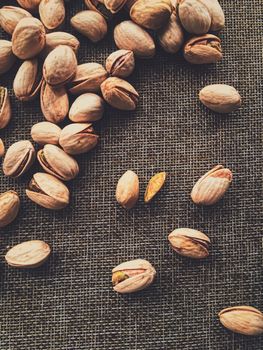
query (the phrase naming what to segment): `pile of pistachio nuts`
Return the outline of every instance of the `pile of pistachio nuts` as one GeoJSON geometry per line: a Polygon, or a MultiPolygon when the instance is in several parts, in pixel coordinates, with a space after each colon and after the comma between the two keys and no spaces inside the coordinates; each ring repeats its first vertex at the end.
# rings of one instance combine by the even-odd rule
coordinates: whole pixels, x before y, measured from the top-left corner
{"type": "MultiPolygon", "coordinates": [[[[21,7],[5,6],[0,9],[0,27],[11,36],[10,40],[0,40],[0,75],[9,71],[18,59],[23,60],[13,82],[14,94],[19,101],[31,101],[39,97],[44,121],[31,126],[31,138],[41,147],[38,153],[30,140],[18,140],[5,151],[4,142],[0,138],[0,157],[4,156],[3,171],[6,176],[17,178],[24,174],[37,158],[44,171],[33,175],[26,191],[27,197],[40,206],[55,210],[62,209],[68,205],[70,194],[65,182],[73,179],[78,175],[79,167],[74,155],[91,151],[97,144],[99,138],[92,125],[103,117],[105,102],[113,107],[122,110],[133,110],[138,106],[139,95],[135,88],[125,79],[131,75],[135,66],[135,58],[148,59],[155,55],[156,45],[160,45],[168,54],[175,54],[181,50],[186,61],[192,64],[206,64],[215,63],[223,58],[220,38],[217,33],[224,28],[225,18],[218,0],[84,0],[87,9],[74,15],[71,19],[72,28],[96,44],[107,35],[109,21],[123,11],[129,14],[130,19],[118,22],[114,30],[114,40],[118,50],[109,55],[104,66],[95,62],[78,64],[77,55],[80,44],[75,36],[64,31],[65,11],[64,0],[16,0],[21,7]],[[70,122],[62,129],[57,125],[68,117],[70,122]],[[69,94],[76,97],[70,107],[69,94]]],[[[122,263],[112,270],[112,279],[114,290],[120,293],[130,293],[144,289],[152,283],[156,274],[155,268],[146,260],[138,259],[122,263]]],[[[192,202],[199,205],[213,205],[221,199],[231,184],[233,172],[219,164],[201,177],[194,186],[191,193],[192,202]]],[[[263,334],[263,314],[251,306],[237,306],[222,310],[219,314],[220,321],[227,328],[235,332],[250,335],[263,334]]],[[[174,251],[188,258],[201,259],[209,255],[210,239],[202,232],[187,228],[178,228],[168,235],[168,239],[174,251]]],[[[40,240],[32,240],[16,245],[8,251],[5,257],[8,265],[19,268],[34,268],[44,264],[51,252],[50,245],[40,240]]],[[[241,106],[241,97],[234,87],[224,84],[213,84],[200,89],[199,99],[207,107],[216,113],[230,113],[241,106]]],[[[116,198],[119,204],[128,210],[134,207],[139,197],[139,177],[129,169],[119,180],[116,189],[116,198]]],[[[0,228],[7,226],[17,217],[21,200],[15,191],[10,190],[0,195],[0,228]]],[[[5,128],[13,115],[7,88],[0,86],[0,129],[5,128]]],[[[160,172],[151,178],[145,191],[144,200],[148,204],[162,188],[166,179],[166,172],[160,172]]]]}

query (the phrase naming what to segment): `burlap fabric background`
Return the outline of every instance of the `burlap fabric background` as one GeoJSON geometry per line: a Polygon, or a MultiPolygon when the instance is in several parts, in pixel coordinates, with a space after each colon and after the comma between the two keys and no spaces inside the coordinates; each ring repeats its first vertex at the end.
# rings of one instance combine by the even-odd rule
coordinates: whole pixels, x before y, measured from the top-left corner
{"type": "MultiPolygon", "coordinates": [[[[81,171],[77,179],[68,184],[72,192],[71,204],[65,211],[53,212],[38,207],[25,197],[25,188],[32,173],[40,169],[37,164],[23,179],[15,180],[4,177],[1,169],[0,192],[13,188],[18,191],[22,200],[21,211],[16,221],[1,232],[0,294],[0,350],[157,350],[161,349],[174,350],[261,350],[263,337],[251,338],[231,334],[218,323],[217,314],[220,309],[233,305],[246,304],[263,309],[261,272],[262,268],[261,207],[262,153],[260,130],[262,117],[261,80],[262,71],[260,25],[262,18],[262,0],[221,1],[226,15],[226,27],[221,36],[223,40],[224,58],[219,64],[199,68],[186,64],[179,55],[170,56],[159,50],[154,60],[138,61],[135,72],[130,79],[140,94],[140,104],[135,112],[127,113],[107,108],[104,119],[96,127],[101,136],[100,145],[89,154],[78,157],[81,171]],[[137,294],[122,296],[113,292],[111,286],[111,268],[121,262],[139,257],[146,258],[156,267],[158,274],[156,281],[149,289],[137,294]],[[200,208],[191,203],[189,193],[195,181],[205,172],[218,163],[222,163],[234,171],[233,185],[220,203],[210,208],[200,208]],[[173,253],[167,242],[167,234],[177,227],[191,227],[205,232],[212,240],[211,257],[204,261],[194,262],[183,258],[173,253]],[[8,268],[3,259],[8,247],[30,239],[43,239],[53,247],[53,254],[46,265],[33,271],[24,271],[8,268]],[[234,85],[244,98],[240,111],[225,117],[216,116],[200,104],[197,97],[198,91],[205,85],[219,82],[234,85]],[[126,169],[132,169],[138,173],[141,183],[141,198],[135,209],[128,212],[121,209],[116,203],[114,195],[117,180],[126,169]],[[155,173],[164,170],[168,172],[169,178],[161,194],[149,205],[143,205],[142,194],[149,178],[155,173]]],[[[38,101],[22,104],[15,99],[12,92],[12,82],[17,68],[1,78],[1,85],[7,85],[12,98],[13,119],[9,126],[0,133],[7,147],[21,139],[29,139],[31,125],[43,120],[38,101]]],[[[81,45],[78,62],[104,62],[107,55],[116,49],[112,37],[112,25],[106,38],[95,46],[80,35],[81,45]]],[[[72,1],[67,6],[67,30],[71,32],[68,18],[85,7],[82,1],[72,1]]],[[[0,1],[4,5],[16,3],[11,1],[0,1]]],[[[3,31],[0,38],[7,38],[3,31]]]]}

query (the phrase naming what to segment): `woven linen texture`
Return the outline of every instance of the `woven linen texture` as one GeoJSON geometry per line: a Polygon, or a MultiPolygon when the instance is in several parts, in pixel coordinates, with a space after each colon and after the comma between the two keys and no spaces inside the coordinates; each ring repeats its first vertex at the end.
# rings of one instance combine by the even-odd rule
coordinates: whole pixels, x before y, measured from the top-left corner
{"type": "MultiPolygon", "coordinates": [[[[7,350],[208,350],[260,350],[263,345],[263,337],[244,337],[229,332],[220,325],[216,314],[223,308],[242,304],[254,306],[262,310],[262,255],[261,214],[262,153],[261,132],[262,108],[262,77],[261,38],[262,0],[225,0],[221,1],[226,17],[226,27],[221,35],[224,54],[223,60],[217,64],[201,67],[192,66],[183,61],[181,54],[171,56],[158,49],[156,57],[151,60],[137,60],[135,73],[128,79],[140,93],[140,103],[135,112],[123,112],[107,107],[103,120],[95,126],[101,137],[98,147],[91,152],[77,157],[80,167],[80,175],[68,185],[72,194],[69,208],[55,213],[37,206],[25,197],[25,188],[33,173],[41,169],[37,163],[23,178],[16,180],[5,177],[0,170],[0,193],[10,189],[17,190],[23,202],[16,222],[1,230],[0,295],[0,350],[7,350]],[[155,283],[148,289],[137,294],[121,296],[111,290],[111,269],[119,263],[133,258],[145,258],[154,265],[158,273],[155,283]],[[196,180],[216,164],[223,164],[234,172],[233,184],[221,202],[209,208],[198,207],[191,202],[189,194],[196,180]],[[212,240],[211,256],[203,261],[192,261],[176,255],[168,245],[167,235],[177,227],[189,227],[204,231],[212,240]],[[18,270],[8,267],[3,260],[8,247],[30,239],[42,239],[52,246],[52,256],[44,266],[32,271],[18,270]],[[237,112],[225,117],[216,116],[199,103],[198,93],[201,88],[212,83],[226,83],[236,87],[243,98],[242,106],[237,112]],[[114,195],[117,179],[128,169],[134,170],[140,178],[141,194],[139,204],[132,211],[124,211],[115,201],[114,195]],[[164,189],[150,205],[143,205],[143,193],[150,176],[159,171],[167,171],[168,179],[164,189]]],[[[23,139],[30,139],[30,129],[33,124],[43,120],[38,100],[27,103],[17,102],[12,91],[12,84],[19,62],[16,67],[0,78],[2,84],[10,89],[13,114],[12,121],[6,129],[0,131],[0,136],[8,148],[13,142],[23,139]]],[[[96,61],[104,64],[106,57],[116,49],[113,39],[113,29],[120,17],[111,24],[106,39],[95,45],[73,31],[69,24],[69,18],[85,7],[84,2],[76,0],[67,4],[66,31],[76,34],[80,40],[79,63],[96,61]]],[[[1,5],[15,5],[14,1],[1,1],[1,5]]],[[[1,38],[9,38],[1,29],[1,38]]]]}

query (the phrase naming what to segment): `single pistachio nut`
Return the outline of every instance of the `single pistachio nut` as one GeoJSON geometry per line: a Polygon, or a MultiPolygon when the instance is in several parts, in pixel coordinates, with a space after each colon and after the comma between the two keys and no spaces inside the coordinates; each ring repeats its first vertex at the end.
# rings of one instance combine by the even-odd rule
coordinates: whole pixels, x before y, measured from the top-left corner
{"type": "Polygon", "coordinates": [[[100,64],[96,63],[85,63],[77,66],[76,73],[73,79],[67,84],[70,94],[80,94],[88,92],[100,92],[100,85],[106,80],[108,76],[107,72],[104,67],[100,64]]]}
{"type": "Polygon", "coordinates": [[[185,30],[190,33],[197,34],[204,34],[208,32],[210,28],[211,24],[211,16],[207,7],[198,0],[180,0],[178,7],[178,12],[181,23],[185,30]]]}
{"type": "Polygon", "coordinates": [[[111,20],[113,16],[113,13],[105,7],[104,0],[84,0],[86,5],[89,10],[92,10],[97,12],[103,16],[106,20],[111,20]]]}
{"type": "Polygon", "coordinates": [[[45,45],[45,29],[43,25],[37,18],[30,17],[26,17],[21,19],[15,28],[12,37],[12,49],[14,54],[19,58],[24,60],[32,58],[37,55],[41,52],[45,45]]]}
{"type": "Polygon", "coordinates": [[[29,11],[36,12],[38,9],[39,3],[40,5],[41,0],[17,0],[17,1],[22,8],[23,6],[23,8],[28,10],[29,11]]]}
{"type": "Polygon", "coordinates": [[[54,50],[49,53],[44,62],[43,69],[43,76],[47,83],[52,86],[59,86],[63,85],[72,80],[76,72],[77,68],[77,61],[76,56],[73,50],[69,46],[63,45],[58,45],[54,50]]]}
{"type": "Polygon", "coordinates": [[[263,333],[263,313],[257,309],[253,307],[249,306],[235,306],[224,309],[219,312],[219,318],[222,325],[231,331],[237,333],[250,336],[255,336],[259,335],[263,333]]]}
{"type": "Polygon", "coordinates": [[[0,195],[0,228],[4,227],[11,223],[17,216],[20,206],[20,200],[18,194],[14,191],[10,190],[6,192],[1,194],[0,195]]]}
{"type": "Polygon", "coordinates": [[[130,50],[134,52],[134,55],[140,58],[152,58],[155,54],[155,45],[153,39],[148,32],[135,23],[129,20],[120,23],[115,27],[114,32],[114,38],[116,46],[120,49],[130,50]]]}
{"type": "Polygon", "coordinates": [[[106,69],[110,76],[113,76],[121,78],[125,78],[132,74],[134,70],[135,66],[135,60],[134,56],[133,51],[129,50],[118,50],[110,54],[106,60],[106,69]]]}
{"type": "Polygon", "coordinates": [[[65,88],[63,86],[55,87],[51,86],[43,80],[41,88],[40,97],[41,109],[44,116],[47,121],[57,124],[63,121],[67,115],[69,110],[69,102],[68,95],[65,88]]]}
{"type": "Polygon", "coordinates": [[[185,228],[180,228],[175,230],[169,234],[168,239],[171,245],[172,249],[176,251],[179,254],[183,256],[195,259],[202,259],[208,257],[209,251],[210,239],[203,233],[199,231],[193,229],[185,228]]]}
{"type": "Polygon", "coordinates": [[[34,141],[40,145],[50,144],[57,145],[59,144],[59,137],[61,132],[61,128],[53,123],[44,121],[33,125],[31,129],[31,136],[34,141]]]}
{"type": "Polygon", "coordinates": [[[122,263],[115,267],[112,271],[112,282],[114,291],[121,293],[131,293],[139,291],[144,289],[150,286],[155,278],[156,272],[155,268],[146,260],[141,259],[134,260],[122,263]]]}
{"type": "Polygon", "coordinates": [[[0,137],[0,158],[2,158],[5,152],[5,147],[2,139],[0,137]]]}
{"type": "Polygon", "coordinates": [[[32,241],[27,241],[14,246],[9,250],[5,256],[6,261],[10,266],[18,268],[36,268],[42,265],[48,258],[51,252],[51,249],[49,245],[43,241],[39,240],[30,240],[32,241]]]}
{"type": "Polygon", "coordinates": [[[150,180],[148,184],[144,195],[144,199],[145,203],[149,203],[153,198],[162,188],[163,187],[166,180],[167,175],[166,172],[160,172],[156,174],[150,179],[150,180]]]}
{"type": "Polygon", "coordinates": [[[214,85],[209,85],[203,88],[199,93],[199,98],[202,103],[207,107],[213,111],[219,113],[230,113],[237,109],[241,106],[241,97],[237,90],[233,87],[225,84],[212,84],[214,85]]]}
{"type": "Polygon", "coordinates": [[[107,27],[107,23],[104,17],[99,13],[95,11],[90,10],[86,10],[78,13],[73,17],[71,19],[71,24],[73,27],[75,29],[90,40],[95,43],[103,39],[104,37],[107,33],[108,28],[107,27]]]}
{"type": "Polygon", "coordinates": [[[118,12],[122,9],[125,4],[127,0],[105,0],[103,1],[106,8],[113,14],[117,13],[118,12]]]}
{"type": "Polygon", "coordinates": [[[57,210],[65,208],[69,203],[69,191],[67,187],[58,179],[52,175],[44,173],[35,173],[33,177],[29,184],[28,188],[26,191],[27,196],[34,202],[39,205],[48,209],[57,210]]]}
{"type": "Polygon", "coordinates": [[[32,15],[27,11],[26,10],[19,7],[13,6],[3,6],[0,10],[0,27],[6,32],[11,35],[14,31],[16,26],[21,19],[27,17],[32,17],[32,15]]]}
{"type": "Polygon", "coordinates": [[[183,44],[184,40],[184,33],[178,17],[173,13],[170,18],[167,24],[162,28],[158,31],[158,37],[160,44],[165,51],[172,54],[177,53],[183,44]]]}
{"type": "Polygon", "coordinates": [[[86,153],[92,149],[96,146],[98,142],[99,136],[95,134],[92,124],[88,123],[78,123],[74,124],[70,124],[63,128],[59,139],[59,143],[66,153],[73,155],[77,154],[86,153]]]}
{"type": "Polygon", "coordinates": [[[102,118],[104,110],[104,100],[99,96],[93,93],[86,93],[81,95],[73,102],[73,103],[69,111],[69,119],[74,122],[82,122],[80,123],[91,122],[96,121],[102,118]]]}
{"type": "Polygon", "coordinates": [[[136,173],[130,170],[128,170],[121,176],[117,184],[116,190],[116,194],[115,194],[117,202],[124,208],[126,209],[130,209],[134,207],[137,202],[139,198],[139,181],[138,177],[136,173]]]}
{"type": "Polygon", "coordinates": [[[148,29],[156,30],[160,28],[166,24],[170,17],[172,12],[172,6],[170,0],[138,0],[133,5],[130,10],[130,16],[133,21],[139,25],[148,29]]]}
{"type": "Polygon", "coordinates": [[[37,58],[35,58],[28,60],[24,61],[20,67],[15,77],[13,84],[13,88],[15,95],[19,100],[24,101],[28,101],[34,99],[37,95],[40,90],[43,78],[42,75],[42,67],[40,63],[37,58]]]}
{"type": "Polygon", "coordinates": [[[131,84],[124,80],[116,77],[110,77],[101,84],[101,88],[102,94],[104,98],[111,106],[121,110],[132,110],[136,109],[138,103],[139,97],[138,93],[131,84]]]}
{"type": "Polygon", "coordinates": [[[216,165],[213,169],[209,171],[199,179],[192,189],[191,196],[192,200],[195,204],[204,205],[212,205],[219,201],[224,195],[228,189],[232,181],[233,176],[231,170],[223,167],[222,165],[216,165]]]}
{"type": "Polygon", "coordinates": [[[211,25],[210,30],[213,31],[219,31],[223,29],[225,24],[225,18],[224,13],[222,9],[220,4],[219,4],[218,0],[199,0],[202,4],[206,6],[210,14],[211,18],[211,25]]]}
{"type": "Polygon", "coordinates": [[[42,56],[45,57],[54,49],[58,46],[61,45],[66,45],[68,46],[77,54],[80,44],[79,40],[73,35],[69,33],[58,31],[59,32],[54,32],[46,34],[46,44],[44,48],[41,53],[42,56]]]}
{"type": "Polygon", "coordinates": [[[39,12],[40,18],[45,27],[48,31],[51,31],[61,27],[64,22],[65,18],[65,9],[64,0],[42,0],[39,5],[39,12]]]}
{"type": "Polygon", "coordinates": [[[0,129],[3,129],[9,122],[11,118],[12,111],[11,110],[10,98],[9,97],[7,88],[0,86],[0,129]]]}
{"type": "Polygon", "coordinates": [[[184,50],[184,57],[189,63],[196,64],[206,64],[215,63],[223,58],[222,53],[221,40],[214,35],[210,34],[206,34],[206,35],[194,37],[189,40],[185,43],[184,50]]]}
{"type": "Polygon", "coordinates": [[[13,53],[12,50],[12,45],[11,41],[5,40],[0,40],[0,75],[5,73],[12,67],[16,60],[16,58],[13,53]]]}

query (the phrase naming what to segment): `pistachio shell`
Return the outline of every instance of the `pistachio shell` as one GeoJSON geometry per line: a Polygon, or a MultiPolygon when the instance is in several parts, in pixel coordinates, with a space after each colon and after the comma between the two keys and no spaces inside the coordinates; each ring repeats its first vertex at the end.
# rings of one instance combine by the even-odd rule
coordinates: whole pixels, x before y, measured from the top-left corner
{"type": "Polygon", "coordinates": [[[179,51],[184,41],[184,34],[178,17],[173,13],[170,18],[168,22],[158,33],[158,37],[160,44],[165,51],[173,54],[179,51]]]}
{"type": "Polygon", "coordinates": [[[12,67],[16,60],[16,59],[12,51],[12,44],[10,41],[6,40],[0,40],[0,74],[4,74],[5,73],[12,67]]]}
{"type": "Polygon", "coordinates": [[[22,7],[30,11],[35,12],[38,10],[38,7],[41,1],[42,0],[17,0],[17,1],[20,5],[22,7]]]}
{"type": "Polygon", "coordinates": [[[3,156],[5,152],[5,147],[2,139],[0,137],[0,158],[3,157],[3,156]]]}
{"type": "Polygon", "coordinates": [[[12,35],[16,26],[21,19],[27,17],[32,17],[32,15],[27,11],[26,10],[19,7],[13,6],[3,6],[0,10],[0,25],[8,34],[12,35]]]}
{"type": "Polygon", "coordinates": [[[95,94],[91,93],[87,93],[79,96],[73,103],[69,111],[69,119],[74,122],[92,122],[101,119],[104,111],[104,100],[99,96],[95,94]]]}
{"type": "Polygon", "coordinates": [[[109,74],[109,75],[121,78],[125,78],[129,76],[133,71],[135,67],[135,61],[133,52],[130,50],[118,50],[110,54],[106,60],[106,69],[109,74]]]}
{"type": "Polygon", "coordinates": [[[31,136],[34,141],[40,145],[51,144],[58,145],[59,141],[59,137],[61,132],[61,128],[53,123],[49,122],[40,122],[38,123],[33,125],[31,129],[31,136]]]}
{"type": "Polygon", "coordinates": [[[127,0],[104,0],[104,4],[107,9],[111,11],[110,12],[114,14],[118,12],[122,9],[125,4],[127,0]]]}
{"type": "Polygon", "coordinates": [[[178,12],[181,23],[185,30],[190,33],[197,34],[204,34],[208,32],[210,28],[211,24],[211,16],[206,6],[202,4],[199,0],[180,0],[178,7],[178,12]]]}
{"type": "Polygon", "coordinates": [[[105,3],[104,5],[104,0],[84,0],[85,3],[88,9],[95,11],[102,15],[106,20],[111,20],[113,16],[112,12],[106,8],[105,3]]]}
{"type": "Polygon", "coordinates": [[[46,36],[46,44],[41,54],[45,57],[54,49],[58,46],[61,45],[66,45],[70,47],[75,53],[76,54],[79,48],[80,44],[78,39],[73,35],[69,33],[63,32],[61,32],[57,31],[59,32],[48,33],[46,36]]]}
{"type": "Polygon", "coordinates": [[[136,173],[130,170],[128,170],[122,175],[117,184],[116,190],[116,194],[115,194],[117,202],[124,208],[126,209],[130,209],[134,207],[138,200],[139,196],[139,181],[138,177],[136,173]]]}
{"type": "Polygon", "coordinates": [[[213,31],[218,31],[223,29],[225,24],[225,18],[224,13],[218,1],[219,0],[199,0],[200,2],[206,6],[210,14],[211,18],[211,25],[210,30],[213,31]]]}
{"type": "Polygon", "coordinates": [[[10,101],[7,88],[0,86],[0,129],[3,129],[9,122],[11,118],[11,113],[12,115],[10,101]]]}
{"type": "Polygon", "coordinates": [[[16,217],[18,213],[20,206],[20,200],[18,194],[14,191],[10,190],[0,195],[0,228],[4,227],[11,223],[16,217]]]}
{"type": "Polygon", "coordinates": [[[42,0],[39,5],[39,12],[40,18],[42,22],[44,25],[49,31],[54,30],[59,27],[64,23],[65,17],[65,10],[64,1],[62,0],[42,0]]]}

